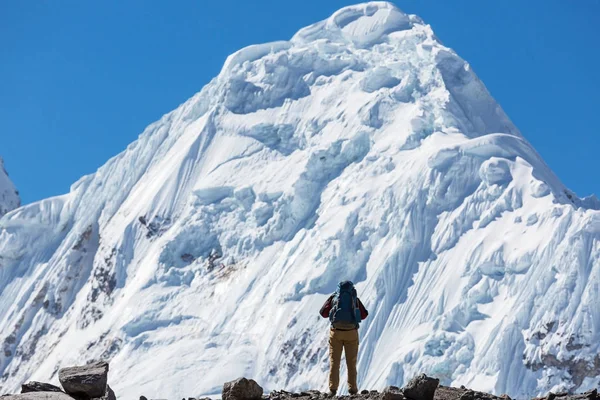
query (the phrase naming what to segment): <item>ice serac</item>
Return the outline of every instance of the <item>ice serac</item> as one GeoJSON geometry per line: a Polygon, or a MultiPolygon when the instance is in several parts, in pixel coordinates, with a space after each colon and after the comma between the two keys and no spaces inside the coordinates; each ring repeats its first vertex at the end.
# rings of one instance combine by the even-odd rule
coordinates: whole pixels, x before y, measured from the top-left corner
{"type": "Polygon", "coordinates": [[[19,194],[16,189],[9,177],[4,165],[4,161],[0,156],[0,217],[13,210],[20,206],[20,199],[19,194]]]}
{"type": "Polygon", "coordinates": [[[344,8],[325,20],[300,30],[291,40],[248,47],[228,57],[221,73],[191,99],[147,128],[137,141],[94,173],[75,183],[68,194],[22,207],[0,219],[0,387],[7,393],[29,379],[56,383],[58,367],[102,359],[111,361],[111,386],[124,397],[170,398],[219,394],[223,382],[250,375],[267,390],[324,388],[327,368],[327,322],[318,316],[318,309],[340,280],[352,279],[370,313],[360,330],[359,379],[362,387],[402,386],[421,371],[440,379],[440,385],[464,385],[479,390],[520,397],[566,390],[584,391],[600,384],[600,214],[596,198],[580,199],[564,187],[496,103],[465,61],[439,42],[428,25],[388,3],[376,2],[344,8]]]}

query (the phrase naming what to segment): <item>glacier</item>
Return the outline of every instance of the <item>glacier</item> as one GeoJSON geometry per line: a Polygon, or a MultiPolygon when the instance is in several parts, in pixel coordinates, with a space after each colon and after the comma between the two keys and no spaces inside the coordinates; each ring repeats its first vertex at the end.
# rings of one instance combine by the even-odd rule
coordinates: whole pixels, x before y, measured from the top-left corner
{"type": "Polygon", "coordinates": [[[245,375],[255,379],[268,390],[326,388],[328,322],[319,317],[318,309],[340,280],[353,280],[370,315],[360,327],[359,382],[361,388],[380,389],[389,384],[400,386],[420,371],[438,377],[444,385],[464,385],[478,390],[524,398],[552,391],[583,391],[600,385],[600,201],[593,196],[581,200],[558,179],[497,104],[466,62],[439,41],[428,24],[386,2],[372,2],[343,8],[325,20],[299,30],[290,40],[250,46],[229,56],[218,76],[185,103],[146,128],[136,141],[94,173],[78,180],[67,194],[17,208],[0,218],[0,390],[8,393],[28,379],[57,382],[57,368],[102,359],[111,361],[110,383],[119,397],[180,398],[190,396],[219,396],[223,382],[245,375]]]}
{"type": "Polygon", "coordinates": [[[13,210],[17,208],[21,205],[21,202],[18,191],[16,189],[13,182],[10,179],[4,165],[4,161],[0,156],[0,217],[13,210]]]}

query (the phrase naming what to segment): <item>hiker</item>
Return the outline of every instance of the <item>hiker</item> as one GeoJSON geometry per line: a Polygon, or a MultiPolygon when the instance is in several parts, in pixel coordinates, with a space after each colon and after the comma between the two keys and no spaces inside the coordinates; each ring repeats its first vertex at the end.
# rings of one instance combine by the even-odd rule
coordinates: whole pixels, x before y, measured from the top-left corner
{"type": "Polygon", "coordinates": [[[360,322],[368,316],[368,312],[358,297],[354,284],[350,281],[339,282],[336,292],[330,296],[321,308],[320,313],[323,318],[329,318],[331,324],[329,342],[330,365],[329,382],[330,396],[336,396],[339,383],[339,371],[341,360],[342,350],[344,350],[348,374],[349,394],[354,394],[358,393],[356,365],[357,361],[359,341],[358,329],[360,322]]]}

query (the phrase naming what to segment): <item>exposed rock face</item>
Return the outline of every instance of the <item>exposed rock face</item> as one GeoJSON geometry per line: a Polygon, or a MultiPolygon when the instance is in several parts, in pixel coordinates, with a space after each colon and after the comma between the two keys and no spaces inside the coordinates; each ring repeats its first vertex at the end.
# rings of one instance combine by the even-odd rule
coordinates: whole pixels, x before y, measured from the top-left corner
{"type": "MultiPolygon", "coordinates": [[[[109,366],[105,361],[84,366],[80,366],[64,368],[59,371],[59,380],[66,393],[75,397],[91,398],[105,398],[109,390],[112,392],[107,386],[107,382],[109,366]]],[[[114,393],[111,395],[114,397],[114,393]]]]}
{"type": "Polygon", "coordinates": [[[225,383],[223,388],[222,399],[225,400],[260,400],[263,393],[263,388],[257,384],[253,379],[239,378],[237,380],[225,383]]]}
{"type": "Polygon", "coordinates": [[[40,392],[63,392],[60,388],[51,384],[33,381],[22,384],[21,393],[40,392]]]}
{"type": "Polygon", "coordinates": [[[435,392],[439,384],[439,379],[427,377],[425,374],[420,374],[409,381],[409,383],[403,388],[403,392],[406,397],[413,400],[433,400],[434,398],[435,392]]]}

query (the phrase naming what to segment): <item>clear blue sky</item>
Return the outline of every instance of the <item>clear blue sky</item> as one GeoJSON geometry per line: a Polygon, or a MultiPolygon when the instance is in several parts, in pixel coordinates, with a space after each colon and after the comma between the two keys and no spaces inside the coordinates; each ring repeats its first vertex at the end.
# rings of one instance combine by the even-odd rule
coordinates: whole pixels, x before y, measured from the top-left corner
{"type": "MultiPolygon", "coordinates": [[[[301,27],[325,18],[338,8],[358,1],[318,0],[288,1],[275,0],[179,1],[106,0],[100,1],[33,1],[3,0],[0,4],[0,154],[25,203],[64,193],[81,176],[93,172],[109,158],[119,153],[149,124],[200,90],[220,69],[227,55],[246,45],[289,38],[301,27]]],[[[600,194],[600,72],[600,0],[405,0],[395,2],[404,11],[417,14],[430,24],[440,39],[468,61],[510,117],[568,187],[580,195],[600,194]]]]}

